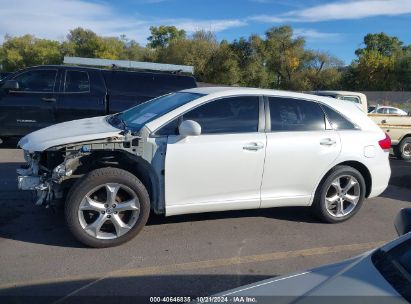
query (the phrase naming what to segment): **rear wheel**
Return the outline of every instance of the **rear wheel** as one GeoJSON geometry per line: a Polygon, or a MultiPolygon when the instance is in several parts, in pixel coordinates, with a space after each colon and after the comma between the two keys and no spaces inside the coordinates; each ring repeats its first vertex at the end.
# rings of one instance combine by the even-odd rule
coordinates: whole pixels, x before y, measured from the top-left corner
{"type": "Polygon", "coordinates": [[[366,190],[364,178],[358,170],[348,166],[338,166],[324,178],[322,182],[318,187],[312,207],[315,215],[320,219],[326,222],[335,223],[344,221],[352,217],[360,209],[365,197],[365,190],[366,190]]]}
{"type": "Polygon", "coordinates": [[[399,145],[394,148],[394,152],[396,157],[401,160],[411,161],[411,137],[406,137],[401,141],[399,145]]]}
{"type": "Polygon", "coordinates": [[[67,223],[69,228],[75,237],[81,242],[92,247],[109,247],[119,245],[128,241],[138,234],[146,223],[148,218],[150,209],[149,196],[146,189],[139,179],[130,173],[126,171],[116,168],[103,168],[92,171],[77,182],[71,189],[68,195],[65,207],[65,214],[67,223]]]}

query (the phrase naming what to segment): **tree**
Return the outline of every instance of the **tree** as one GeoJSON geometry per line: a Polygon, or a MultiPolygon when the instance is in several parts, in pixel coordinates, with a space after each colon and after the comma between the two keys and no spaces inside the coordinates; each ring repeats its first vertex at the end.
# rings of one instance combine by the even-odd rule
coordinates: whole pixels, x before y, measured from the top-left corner
{"type": "Polygon", "coordinates": [[[162,25],[158,27],[151,26],[153,27],[150,27],[151,36],[147,37],[149,42],[148,46],[155,49],[160,47],[164,48],[168,46],[170,42],[180,39],[184,39],[186,37],[186,33],[184,30],[180,30],[178,29],[174,26],[166,26],[162,25]]]}
{"type": "Polygon", "coordinates": [[[305,90],[315,90],[336,89],[340,88],[340,83],[342,78],[342,74],[341,70],[343,65],[343,62],[337,58],[326,53],[318,51],[307,51],[306,60],[305,65],[302,72],[302,76],[303,81],[299,84],[300,89],[305,90]]]}
{"type": "Polygon", "coordinates": [[[269,73],[270,73],[274,76],[275,82],[271,84],[273,88],[290,89],[297,89],[294,85],[293,78],[302,66],[303,61],[306,54],[304,49],[305,41],[302,37],[293,38],[293,31],[291,27],[287,26],[280,27],[274,27],[268,30],[266,33],[265,47],[263,51],[269,73]]]}
{"type": "Polygon", "coordinates": [[[31,35],[26,35],[19,37],[13,37],[6,35],[3,44],[0,48],[0,62],[3,71],[13,71],[27,67],[36,65],[53,64],[58,64],[62,62],[62,56],[59,42],[45,39],[38,39],[31,35]]]}
{"type": "Polygon", "coordinates": [[[268,72],[267,74],[266,62],[262,54],[261,49],[264,42],[259,36],[253,35],[246,40],[245,38],[240,38],[238,41],[236,40],[229,45],[236,56],[240,72],[240,78],[238,84],[242,86],[246,86],[255,87],[265,88],[269,87],[270,82],[268,72]]]}
{"type": "Polygon", "coordinates": [[[90,30],[79,27],[69,31],[67,37],[67,41],[64,43],[63,48],[67,53],[67,55],[90,58],[95,58],[98,53],[102,51],[103,47],[103,42],[101,38],[97,34],[90,30]]]}
{"type": "Polygon", "coordinates": [[[235,55],[227,42],[222,42],[212,55],[210,57],[205,67],[204,73],[204,77],[205,81],[212,83],[221,84],[233,85],[238,83],[240,79],[240,73],[238,63],[236,59],[235,55]]]}
{"type": "Polygon", "coordinates": [[[395,64],[395,68],[397,76],[398,86],[397,90],[411,90],[411,51],[410,51],[398,59],[395,64]]]}
{"type": "Polygon", "coordinates": [[[356,50],[357,59],[351,65],[345,74],[343,80],[344,85],[353,89],[360,90],[395,90],[407,87],[407,69],[408,71],[407,57],[409,53],[410,46],[405,46],[397,37],[389,36],[383,33],[377,34],[367,34],[364,38],[365,47],[356,50]]]}
{"type": "Polygon", "coordinates": [[[174,40],[171,41],[167,47],[157,49],[155,53],[155,61],[165,63],[189,65],[194,66],[195,76],[198,81],[206,81],[205,69],[211,57],[218,48],[219,46],[213,33],[204,31],[199,31],[194,33],[191,37],[174,40]]]}
{"type": "Polygon", "coordinates": [[[369,33],[364,38],[364,43],[365,47],[357,49],[354,53],[359,57],[360,57],[367,52],[373,51],[378,53],[383,56],[391,56],[395,55],[403,50],[403,42],[396,37],[386,35],[386,34],[382,32],[377,34],[373,34],[369,33]]]}

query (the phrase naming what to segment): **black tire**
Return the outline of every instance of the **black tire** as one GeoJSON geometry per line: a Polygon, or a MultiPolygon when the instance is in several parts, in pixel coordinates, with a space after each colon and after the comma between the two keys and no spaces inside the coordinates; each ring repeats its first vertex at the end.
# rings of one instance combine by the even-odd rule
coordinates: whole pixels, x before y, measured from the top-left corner
{"type": "MultiPolygon", "coordinates": [[[[117,168],[107,167],[92,171],[81,178],[72,186],[68,194],[65,206],[65,216],[68,227],[77,240],[88,246],[97,248],[112,247],[122,244],[132,239],[142,230],[146,223],[150,213],[150,202],[149,195],[145,187],[137,177],[127,171],[117,168]],[[84,230],[80,222],[79,211],[80,205],[86,195],[93,189],[97,188],[101,185],[103,186],[108,183],[116,183],[124,186],[131,190],[135,194],[138,199],[139,205],[139,212],[138,217],[132,227],[124,234],[112,239],[102,239],[91,235],[84,230]]],[[[108,216],[108,211],[105,216],[108,216]]]]}
{"type": "Polygon", "coordinates": [[[410,161],[411,161],[411,137],[407,137],[403,139],[402,140],[398,145],[394,147],[394,153],[397,159],[401,160],[410,161]]]}
{"type": "Polygon", "coordinates": [[[329,223],[337,223],[342,222],[347,220],[356,214],[361,207],[365,197],[366,188],[364,179],[359,171],[349,166],[337,166],[327,174],[323,179],[319,185],[316,191],[315,197],[311,208],[315,216],[322,221],[329,223]],[[332,183],[339,177],[343,177],[345,176],[351,176],[355,178],[358,182],[359,188],[357,189],[359,192],[358,197],[359,197],[358,201],[351,211],[347,214],[343,216],[338,217],[333,215],[327,210],[326,203],[326,196],[330,188],[332,183]]]}

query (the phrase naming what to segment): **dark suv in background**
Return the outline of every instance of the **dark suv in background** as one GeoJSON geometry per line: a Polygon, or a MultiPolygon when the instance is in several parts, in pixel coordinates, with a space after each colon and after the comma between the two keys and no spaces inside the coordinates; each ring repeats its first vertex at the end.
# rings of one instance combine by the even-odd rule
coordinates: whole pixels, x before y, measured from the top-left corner
{"type": "Polygon", "coordinates": [[[197,87],[194,77],[168,73],[141,72],[118,70],[106,70],[88,67],[56,65],[47,65],[28,68],[14,73],[0,82],[0,139],[15,136],[20,137],[38,129],[57,123],[72,120],[109,114],[119,112],[153,98],[175,91],[197,87]]]}

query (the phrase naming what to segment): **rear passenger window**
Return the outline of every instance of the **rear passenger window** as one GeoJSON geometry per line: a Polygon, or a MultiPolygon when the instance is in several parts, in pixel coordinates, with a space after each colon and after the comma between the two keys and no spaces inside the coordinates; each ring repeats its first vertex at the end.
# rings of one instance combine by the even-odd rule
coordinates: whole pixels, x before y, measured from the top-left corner
{"type": "Polygon", "coordinates": [[[338,130],[355,130],[359,128],[351,122],[336,111],[325,105],[323,105],[323,108],[331,125],[332,125],[333,129],[338,130]]]}
{"type": "Polygon", "coordinates": [[[271,131],[308,131],[325,130],[325,116],[320,106],[315,102],[286,98],[269,97],[269,101],[271,121],[271,131]]]}
{"type": "Polygon", "coordinates": [[[64,90],[64,91],[68,93],[72,93],[89,92],[90,90],[90,85],[89,76],[87,72],[81,71],[66,71],[64,90]]]}

